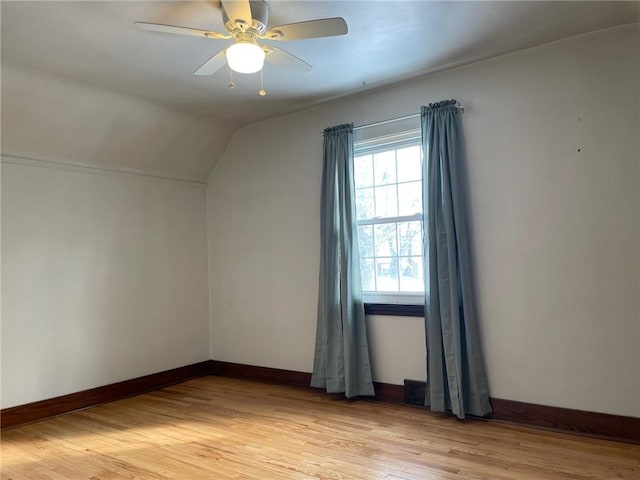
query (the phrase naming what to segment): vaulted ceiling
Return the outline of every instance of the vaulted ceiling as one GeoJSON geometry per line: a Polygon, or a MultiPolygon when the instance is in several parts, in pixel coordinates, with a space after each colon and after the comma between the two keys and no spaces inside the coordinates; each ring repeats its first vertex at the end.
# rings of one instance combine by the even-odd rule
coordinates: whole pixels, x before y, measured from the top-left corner
{"type": "MultiPolygon", "coordinates": [[[[6,89],[3,73],[3,95],[27,95],[47,78],[115,93],[208,122],[183,128],[192,135],[200,128],[202,139],[195,155],[188,136],[175,151],[159,140],[148,140],[124,127],[104,146],[73,152],[62,139],[29,153],[35,156],[56,155],[70,160],[107,165],[123,153],[113,150],[125,133],[139,153],[119,166],[188,178],[204,179],[235,129],[241,126],[344,96],[388,85],[402,80],[596,30],[640,21],[640,2],[590,1],[579,2],[481,1],[390,1],[266,0],[270,8],[269,26],[327,17],[343,17],[348,25],[348,35],[276,44],[314,67],[301,77],[266,63],[263,73],[266,96],[259,96],[260,74],[234,75],[235,89],[229,89],[230,73],[226,66],[211,76],[193,76],[193,72],[215,53],[229,46],[231,41],[148,32],[134,28],[133,21],[161,23],[224,32],[219,1],[13,1],[1,1],[2,66],[32,72],[29,76],[6,75],[11,88],[6,89]],[[147,144],[157,142],[152,151],[147,144]]],[[[11,114],[23,122],[9,132],[21,134],[30,121],[24,116],[42,108],[35,103],[28,110],[19,99],[12,98],[11,114]]],[[[28,151],[34,143],[35,135],[7,144],[28,151]]],[[[102,114],[117,118],[118,108],[105,100],[102,114]]],[[[105,122],[96,128],[115,132],[109,123],[95,114],[92,122],[105,122]]],[[[56,104],[56,115],[78,115],[79,105],[70,113],[56,104]]],[[[47,131],[60,127],[52,122],[39,128],[47,131]]],[[[154,126],[152,134],[167,137],[167,133],[154,126]]],[[[127,122],[133,122],[134,115],[127,113],[127,122]]],[[[75,130],[70,120],[67,131],[75,130]]]]}
{"type": "Polygon", "coordinates": [[[292,1],[270,0],[270,26],[324,17],[343,16],[349,27],[349,34],[339,37],[293,41],[278,45],[314,66],[313,70],[303,76],[291,74],[267,63],[264,70],[266,97],[259,97],[260,75],[235,75],[236,88],[228,90],[229,70],[225,67],[212,76],[196,76],[192,74],[206,59],[229,44],[230,40],[214,40],[140,31],[132,26],[135,20],[186,26],[224,32],[219,1],[88,1],[2,2],[2,62],[22,65],[183,109],[243,123],[248,123],[361,90],[378,87],[404,79],[590,31],[638,21],[638,2],[516,2],[348,1],[292,1]]]}

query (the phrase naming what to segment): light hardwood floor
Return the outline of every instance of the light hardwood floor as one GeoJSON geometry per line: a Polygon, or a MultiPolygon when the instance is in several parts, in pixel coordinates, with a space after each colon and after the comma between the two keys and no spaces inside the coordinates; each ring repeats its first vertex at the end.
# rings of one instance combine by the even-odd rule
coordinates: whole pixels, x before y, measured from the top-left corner
{"type": "Polygon", "coordinates": [[[391,405],[370,401],[350,401],[317,392],[216,377],[204,377],[158,391],[6,431],[2,435],[2,480],[43,479],[60,480],[155,479],[206,480],[247,479],[392,479],[396,480],[457,479],[517,480],[538,479],[640,479],[640,446],[556,433],[485,421],[461,421],[413,407],[391,405]]]}

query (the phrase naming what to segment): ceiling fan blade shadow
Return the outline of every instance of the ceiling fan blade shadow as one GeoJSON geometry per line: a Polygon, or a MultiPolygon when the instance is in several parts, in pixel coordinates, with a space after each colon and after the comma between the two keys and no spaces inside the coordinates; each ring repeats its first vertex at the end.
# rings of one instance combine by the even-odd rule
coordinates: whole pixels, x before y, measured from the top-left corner
{"type": "Polygon", "coordinates": [[[327,37],[343,35],[348,34],[348,27],[345,20],[339,16],[333,18],[329,18],[306,21],[278,26],[271,29],[261,36],[261,38],[272,40],[286,41],[303,39],[327,37]]]}
{"type": "Polygon", "coordinates": [[[213,75],[221,68],[226,64],[226,59],[225,50],[221,50],[209,59],[197,69],[194,73],[194,75],[202,76],[205,75],[213,75]]]}
{"type": "Polygon", "coordinates": [[[218,39],[226,39],[231,38],[231,35],[226,35],[211,31],[204,30],[186,27],[152,23],[144,22],[134,22],[134,26],[137,28],[148,31],[173,34],[207,38],[218,39]]]}
{"type": "Polygon", "coordinates": [[[228,18],[232,21],[236,21],[240,20],[246,23],[246,25],[251,26],[252,22],[252,15],[249,0],[221,0],[221,3],[226,13],[228,18]]]}
{"type": "Polygon", "coordinates": [[[285,69],[291,72],[299,74],[303,74],[311,71],[313,67],[296,56],[277,47],[268,47],[268,52],[265,58],[265,60],[277,66],[285,69]]]}

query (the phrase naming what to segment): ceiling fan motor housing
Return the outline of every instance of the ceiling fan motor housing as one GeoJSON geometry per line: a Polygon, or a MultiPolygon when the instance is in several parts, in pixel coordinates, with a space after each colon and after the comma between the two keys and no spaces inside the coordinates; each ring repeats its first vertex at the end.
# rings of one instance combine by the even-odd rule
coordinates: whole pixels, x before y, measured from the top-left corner
{"type": "Polygon", "coordinates": [[[252,19],[252,23],[250,26],[241,20],[237,21],[229,19],[227,12],[222,7],[222,16],[225,29],[231,33],[235,33],[239,29],[245,31],[251,28],[255,30],[259,36],[263,34],[267,31],[269,9],[268,5],[262,0],[249,0],[252,19]]]}

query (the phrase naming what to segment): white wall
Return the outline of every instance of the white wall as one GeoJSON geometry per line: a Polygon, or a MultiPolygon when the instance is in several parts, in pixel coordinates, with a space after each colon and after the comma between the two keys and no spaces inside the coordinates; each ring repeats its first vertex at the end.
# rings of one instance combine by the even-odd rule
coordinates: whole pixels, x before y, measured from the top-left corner
{"type": "MultiPolygon", "coordinates": [[[[208,195],[212,356],[218,360],[304,371],[312,371],[317,291],[322,128],[350,121],[361,124],[417,112],[422,103],[457,97],[468,106],[464,118],[468,150],[472,232],[474,236],[479,317],[492,397],[640,417],[639,143],[639,37],[637,24],[577,37],[419,79],[249,126],[239,131],[210,176],[208,195]]],[[[424,378],[424,337],[422,320],[414,318],[372,317],[369,322],[375,380],[398,384],[405,378],[424,378]]]]}
{"type": "Polygon", "coordinates": [[[37,165],[27,162],[1,164],[2,249],[2,408],[58,396],[209,359],[205,186],[125,174],[112,174],[84,169],[37,165]]]}
{"type": "Polygon", "coordinates": [[[87,164],[104,168],[138,171],[176,178],[205,181],[215,162],[223,151],[237,126],[230,122],[217,121],[184,113],[140,99],[15,66],[2,62],[2,153],[55,161],[87,164]]]}
{"type": "Polygon", "coordinates": [[[235,128],[141,100],[2,62],[2,165],[1,170],[2,234],[2,408],[53,397],[209,359],[208,297],[205,184],[155,178],[161,176],[176,179],[205,180],[235,128]],[[55,162],[90,166],[85,169],[55,162]],[[148,174],[111,173],[107,170],[148,174]]]}

